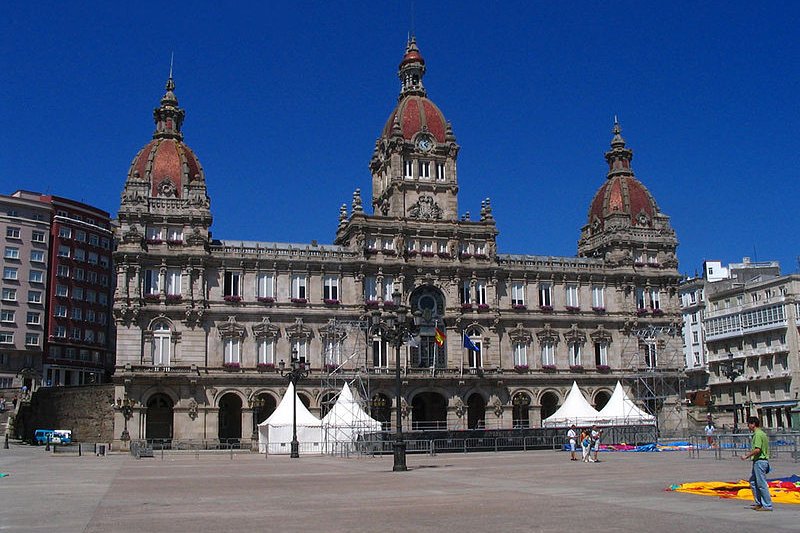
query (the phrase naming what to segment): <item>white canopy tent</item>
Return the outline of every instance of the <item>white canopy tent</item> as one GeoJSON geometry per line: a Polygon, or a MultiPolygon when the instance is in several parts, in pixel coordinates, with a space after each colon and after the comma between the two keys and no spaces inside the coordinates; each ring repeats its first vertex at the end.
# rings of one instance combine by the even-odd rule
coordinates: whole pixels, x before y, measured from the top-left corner
{"type": "Polygon", "coordinates": [[[638,425],[655,423],[655,417],[642,410],[628,397],[619,381],[617,381],[614,392],[608,402],[599,413],[598,418],[600,423],[611,425],[638,425]]]}
{"type": "MultiPolygon", "coordinates": [[[[293,405],[296,395],[293,384],[289,383],[286,392],[272,415],[258,425],[259,431],[259,453],[289,454],[291,450],[291,445],[293,429],[293,405]]],[[[296,402],[296,414],[297,436],[301,453],[322,453],[323,436],[322,431],[322,422],[311,413],[297,397],[296,402]]]]}
{"type": "Polygon", "coordinates": [[[597,411],[588,403],[574,380],[572,387],[563,404],[557,411],[542,422],[543,427],[561,427],[573,424],[578,425],[586,425],[593,424],[598,421],[599,415],[597,411]]]}
{"type": "Polygon", "coordinates": [[[382,431],[382,424],[368,415],[355,398],[348,384],[345,382],[339,395],[333,407],[322,420],[322,433],[327,453],[334,453],[354,442],[358,437],[366,433],[382,431]]]}

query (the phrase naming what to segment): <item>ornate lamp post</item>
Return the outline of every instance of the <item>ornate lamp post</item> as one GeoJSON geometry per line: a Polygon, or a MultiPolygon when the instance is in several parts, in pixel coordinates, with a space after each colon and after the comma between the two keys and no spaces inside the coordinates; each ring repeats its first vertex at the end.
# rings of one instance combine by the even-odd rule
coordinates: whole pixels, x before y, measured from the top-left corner
{"type": "Polygon", "coordinates": [[[126,443],[131,440],[128,428],[128,421],[133,417],[133,408],[136,404],[136,400],[130,400],[127,396],[123,399],[117,398],[115,408],[120,411],[124,419],[124,428],[120,437],[120,440],[126,443]]]}
{"type": "Polygon", "coordinates": [[[297,350],[293,349],[291,355],[290,365],[287,370],[286,363],[280,359],[279,366],[281,376],[287,378],[293,386],[293,435],[291,443],[291,458],[299,458],[299,443],[297,439],[296,422],[297,383],[302,379],[308,377],[309,373],[309,369],[306,365],[305,357],[297,357],[297,350]]]}
{"type": "Polygon", "coordinates": [[[418,333],[422,318],[419,312],[409,315],[409,309],[401,304],[402,294],[396,290],[393,294],[394,311],[390,312],[372,311],[370,319],[370,332],[380,332],[381,338],[394,347],[396,356],[395,379],[396,397],[395,401],[396,411],[396,423],[395,440],[393,444],[394,460],[393,471],[406,471],[406,446],[403,438],[402,425],[401,353],[401,347],[413,336],[418,333]]]}
{"type": "Polygon", "coordinates": [[[734,361],[732,353],[727,353],[727,360],[723,366],[723,373],[727,379],[729,379],[731,383],[731,391],[733,407],[733,431],[735,434],[738,430],[738,416],[734,384],[735,380],[744,373],[744,361],[734,361]]]}

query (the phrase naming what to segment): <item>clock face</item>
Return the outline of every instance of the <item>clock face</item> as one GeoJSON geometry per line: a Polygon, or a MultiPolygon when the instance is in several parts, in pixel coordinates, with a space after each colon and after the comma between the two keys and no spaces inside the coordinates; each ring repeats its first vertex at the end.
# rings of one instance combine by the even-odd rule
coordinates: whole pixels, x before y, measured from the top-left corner
{"type": "Polygon", "coordinates": [[[427,136],[423,136],[417,141],[417,145],[420,150],[426,152],[430,151],[433,147],[433,143],[431,139],[427,136]]]}

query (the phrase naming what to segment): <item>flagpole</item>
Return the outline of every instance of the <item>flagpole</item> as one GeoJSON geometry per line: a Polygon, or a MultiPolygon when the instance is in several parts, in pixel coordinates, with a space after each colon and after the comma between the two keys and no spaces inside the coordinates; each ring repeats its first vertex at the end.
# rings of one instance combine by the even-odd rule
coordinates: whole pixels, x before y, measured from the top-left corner
{"type": "Polygon", "coordinates": [[[466,332],[462,330],[462,348],[460,352],[460,377],[464,378],[463,377],[463,365],[464,359],[463,338],[465,333],[466,332]]]}

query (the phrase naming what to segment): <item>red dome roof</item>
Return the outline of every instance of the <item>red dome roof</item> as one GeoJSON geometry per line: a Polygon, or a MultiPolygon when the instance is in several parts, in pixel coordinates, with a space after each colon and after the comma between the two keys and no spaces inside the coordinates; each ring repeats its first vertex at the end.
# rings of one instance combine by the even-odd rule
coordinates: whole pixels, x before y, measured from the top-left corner
{"type": "Polygon", "coordinates": [[[445,143],[446,123],[444,116],[437,106],[429,98],[422,96],[410,95],[401,99],[384,126],[383,133],[384,138],[390,136],[395,119],[398,116],[404,139],[411,140],[419,131],[429,131],[439,143],[445,143]]]}
{"type": "Polygon", "coordinates": [[[596,194],[591,204],[589,215],[589,224],[593,224],[596,219],[602,224],[605,218],[612,214],[625,214],[629,216],[632,224],[642,226],[651,226],[654,215],[659,211],[654,199],[645,186],[632,175],[615,175],[608,179],[596,194]]]}
{"type": "Polygon", "coordinates": [[[203,180],[201,165],[192,150],[184,143],[176,139],[166,138],[168,139],[154,139],[139,152],[132,162],[128,178],[143,179],[151,183],[151,196],[166,196],[181,197],[184,186],[196,178],[203,180]]]}

